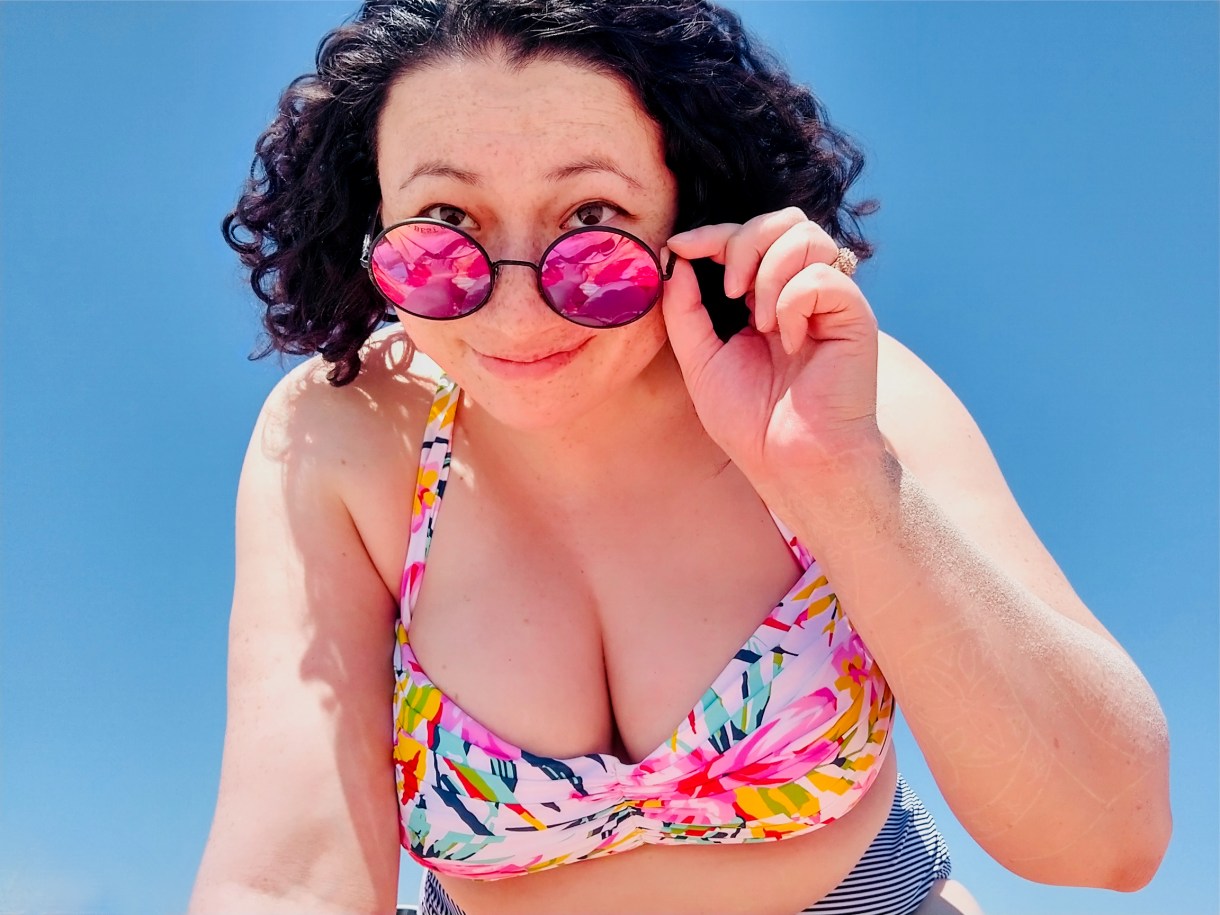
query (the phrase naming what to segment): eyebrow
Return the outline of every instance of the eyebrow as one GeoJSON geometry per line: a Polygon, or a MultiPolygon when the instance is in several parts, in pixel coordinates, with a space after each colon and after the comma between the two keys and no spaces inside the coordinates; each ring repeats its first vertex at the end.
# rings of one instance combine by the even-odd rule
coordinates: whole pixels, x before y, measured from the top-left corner
{"type": "Polygon", "coordinates": [[[477,174],[449,165],[440,160],[428,160],[414,169],[400,185],[400,189],[405,187],[411,182],[421,177],[431,176],[454,179],[460,182],[477,186],[481,185],[481,179],[477,174]]]}
{"type": "Polygon", "coordinates": [[[638,190],[643,190],[642,185],[633,177],[609,160],[598,156],[591,156],[557,168],[547,173],[545,177],[549,180],[562,180],[582,174],[594,172],[606,172],[616,175],[638,190]]]}
{"type": "MultiPolygon", "coordinates": [[[[640,182],[611,161],[599,156],[591,156],[558,167],[548,172],[544,177],[549,181],[559,181],[583,174],[597,172],[605,172],[618,176],[635,189],[642,191],[643,187],[640,182]]],[[[400,186],[400,190],[413,180],[426,176],[448,178],[474,186],[482,186],[482,178],[476,173],[453,166],[441,160],[429,160],[414,168],[400,186]]]]}

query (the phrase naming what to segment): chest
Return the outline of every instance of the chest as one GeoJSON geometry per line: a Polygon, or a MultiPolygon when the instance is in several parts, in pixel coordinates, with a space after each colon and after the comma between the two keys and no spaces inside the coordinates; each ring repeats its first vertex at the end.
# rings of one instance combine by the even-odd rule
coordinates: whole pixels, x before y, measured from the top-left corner
{"type": "Polygon", "coordinates": [[[455,462],[435,522],[432,546],[408,631],[412,649],[430,678],[457,704],[495,734],[536,754],[561,758],[609,752],[628,762],[638,761],[664,742],[798,577],[801,571],[764,505],[733,468],[702,486],[661,486],[637,498],[608,499],[601,511],[590,510],[576,525],[557,523],[538,500],[507,499],[484,490],[455,462]]]}

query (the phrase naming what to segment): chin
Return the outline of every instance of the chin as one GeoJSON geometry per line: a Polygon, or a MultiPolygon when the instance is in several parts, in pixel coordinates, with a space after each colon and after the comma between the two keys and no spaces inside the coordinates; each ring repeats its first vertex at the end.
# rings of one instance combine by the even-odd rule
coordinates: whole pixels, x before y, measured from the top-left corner
{"type": "Polygon", "coordinates": [[[594,411],[629,385],[632,379],[624,373],[614,373],[608,379],[604,373],[572,371],[568,377],[550,379],[546,382],[505,381],[497,378],[471,377],[467,386],[458,382],[473,401],[500,424],[524,432],[535,432],[567,426],[594,411]]]}
{"type": "Polygon", "coordinates": [[[471,392],[471,397],[498,423],[504,427],[521,433],[537,433],[569,427],[598,408],[605,401],[606,397],[588,398],[568,398],[558,402],[541,398],[526,400],[504,392],[496,392],[485,396],[480,401],[478,392],[471,392]]]}

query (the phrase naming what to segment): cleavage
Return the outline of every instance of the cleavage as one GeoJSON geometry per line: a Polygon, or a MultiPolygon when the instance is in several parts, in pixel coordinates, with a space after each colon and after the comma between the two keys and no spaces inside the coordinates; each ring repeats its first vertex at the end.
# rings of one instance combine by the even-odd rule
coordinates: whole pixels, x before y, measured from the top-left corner
{"type": "Polygon", "coordinates": [[[631,765],[659,749],[801,574],[799,567],[766,510],[753,493],[723,492],[682,514],[621,512],[598,525],[586,525],[579,538],[554,530],[525,512],[476,496],[460,474],[451,472],[410,629],[412,648],[428,676],[461,707],[495,735],[534,754],[563,759],[591,753],[610,754],[631,765]]]}

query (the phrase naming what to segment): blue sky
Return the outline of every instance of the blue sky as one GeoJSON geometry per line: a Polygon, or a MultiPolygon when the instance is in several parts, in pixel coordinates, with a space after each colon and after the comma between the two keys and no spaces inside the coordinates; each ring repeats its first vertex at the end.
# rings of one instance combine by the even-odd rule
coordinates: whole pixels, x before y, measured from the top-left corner
{"type": "MultiPolygon", "coordinates": [[[[214,809],[223,732],[227,615],[232,583],[232,511],[241,455],[262,399],[283,371],[276,359],[247,362],[258,332],[255,303],[217,229],[250,166],[253,144],[287,81],[311,66],[317,41],[356,7],[353,3],[0,3],[0,562],[0,726],[0,911],[158,914],[184,910],[214,809]]],[[[878,196],[883,208],[863,225],[879,252],[856,276],[885,328],[915,350],[952,386],[978,421],[1028,518],[1087,604],[1133,655],[1170,717],[1175,837],[1158,877],[1136,895],[1042,886],[1015,877],[990,859],[953,820],[906,729],[898,731],[901,767],[939,821],[954,852],[955,870],[990,914],[1217,913],[1217,774],[1218,158],[1218,6],[1213,3],[742,3],[734,4],[865,149],[869,161],[857,195],[878,196]]],[[[420,870],[405,862],[398,898],[415,900],[420,870]]]]}

